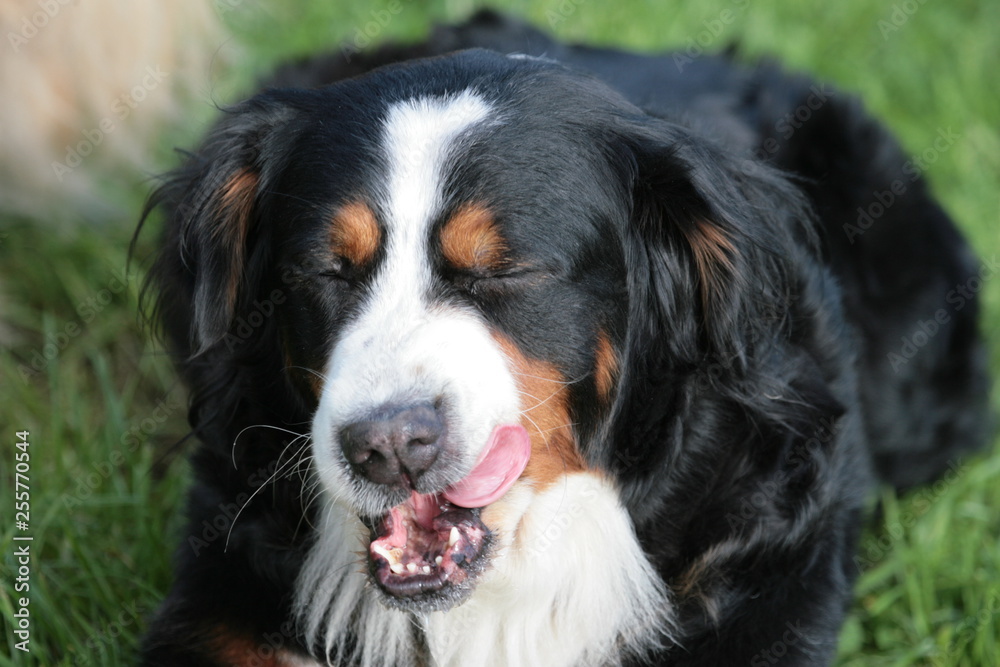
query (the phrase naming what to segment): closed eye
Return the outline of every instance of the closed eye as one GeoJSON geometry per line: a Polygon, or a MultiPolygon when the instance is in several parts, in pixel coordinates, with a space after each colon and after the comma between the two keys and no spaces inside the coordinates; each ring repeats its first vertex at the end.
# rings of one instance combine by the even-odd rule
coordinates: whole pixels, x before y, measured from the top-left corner
{"type": "Polygon", "coordinates": [[[473,294],[488,290],[504,290],[524,288],[537,283],[549,276],[544,270],[533,267],[515,267],[507,270],[486,273],[472,272],[465,272],[457,273],[452,279],[456,286],[473,294]]]}
{"type": "Polygon", "coordinates": [[[319,277],[332,279],[349,283],[354,281],[356,274],[356,269],[347,259],[336,258],[321,270],[313,274],[319,277]]]}

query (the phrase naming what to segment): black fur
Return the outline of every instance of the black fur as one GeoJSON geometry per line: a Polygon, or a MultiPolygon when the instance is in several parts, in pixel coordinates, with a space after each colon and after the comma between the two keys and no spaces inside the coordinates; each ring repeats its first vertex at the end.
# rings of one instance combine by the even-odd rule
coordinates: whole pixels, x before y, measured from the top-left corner
{"type": "Polygon", "coordinates": [[[229,110],[205,143],[150,201],[168,215],[163,248],[151,276],[170,347],[191,393],[190,422],[201,445],[194,457],[189,531],[179,552],[176,583],[146,638],[142,658],[147,665],[220,665],[219,627],[254,644],[306,652],[289,622],[294,581],[311,540],[315,507],[298,471],[307,444],[276,428],[304,433],[316,404],[308,369],[321,370],[342,323],[349,320],[368,274],[361,270],[340,281],[318,280],[324,219],[341,199],[377,178],[366,166],[381,115],[392,101],[474,87],[513,119],[476,142],[449,187],[457,202],[470,193],[484,196],[504,220],[512,244],[549,275],[537,285],[477,282],[442,272],[441,297],[471,305],[533,357],[549,360],[570,377],[587,375],[597,330],[605,330],[622,361],[612,403],[603,406],[592,385],[578,384],[572,395],[578,445],[588,464],[613,474],[642,544],[679,605],[679,641],[632,663],[647,665],[765,664],[763,650],[784,641],[783,665],[826,665],[832,656],[856,571],[852,559],[864,504],[876,474],[901,488],[931,480],[950,460],[985,440],[987,382],[974,297],[950,304],[945,296],[977,271],[976,259],[893,139],[849,97],[767,63],[745,68],[719,56],[677,64],[676,59],[557,44],[533,28],[484,12],[464,26],[441,28],[424,44],[315,58],[281,69],[266,92],[229,110]],[[257,178],[242,233],[230,234],[222,192],[242,170],[257,178]],[[868,230],[855,235],[858,210],[902,180],[906,188],[868,230]],[[948,316],[917,354],[894,361],[906,338],[943,308],[948,316]],[[383,65],[471,47],[544,56],[547,60],[511,59],[485,50],[410,62],[344,81],[383,65]],[[781,120],[803,107],[810,119],[791,131],[781,120]],[[229,508],[258,491],[234,524],[229,508]],[[234,301],[222,296],[234,271],[240,280],[234,301]],[[696,249],[714,244],[709,264],[696,249]]]}

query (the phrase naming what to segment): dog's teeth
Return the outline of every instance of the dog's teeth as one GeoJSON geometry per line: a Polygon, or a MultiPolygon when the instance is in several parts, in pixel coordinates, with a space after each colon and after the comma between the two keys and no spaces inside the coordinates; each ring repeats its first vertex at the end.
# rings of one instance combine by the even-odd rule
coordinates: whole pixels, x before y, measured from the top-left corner
{"type": "Polygon", "coordinates": [[[417,568],[416,564],[412,562],[411,562],[406,565],[406,567],[407,571],[411,573],[415,572],[417,568]]]}
{"type": "Polygon", "coordinates": [[[395,574],[402,574],[404,571],[404,567],[401,563],[395,562],[390,565],[390,570],[395,574]]]}
{"type": "Polygon", "coordinates": [[[458,542],[460,534],[457,528],[453,526],[451,529],[449,539],[448,548],[452,547],[458,542]]]}
{"type": "Polygon", "coordinates": [[[431,569],[430,566],[426,565],[424,565],[422,569],[422,571],[425,575],[426,574],[430,573],[431,569]]]}
{"type": "Polygon", "coordinates": [[[399,562],[399,557],[401,554],[401,549],[387,549],[376,544],[374,544],[372,548],[374,552],[386,559],[391,566],[399,562]]]}
{"type": "Polygon", "coordinates": [[[435,564],[440,566],[443,561],[443,557],[440,555],[435,558],[435,564]]]}

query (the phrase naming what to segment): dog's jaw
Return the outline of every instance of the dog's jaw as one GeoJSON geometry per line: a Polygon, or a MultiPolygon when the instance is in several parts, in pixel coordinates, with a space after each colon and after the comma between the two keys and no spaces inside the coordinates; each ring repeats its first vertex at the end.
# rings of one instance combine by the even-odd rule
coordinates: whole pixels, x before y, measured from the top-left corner
{"type": "Polygon", "coordinates": [[[665,588],[641,549],[613,484],[599,473],[586,472],[567,475],[541,492],[527,481],[517,482],[502,498],[482,511],[482,518],[494,537],[491,564],[462,603],[445,610],[414,614],[384,605],[384,598],[356,562],[368,539],[368,530],[341,504],[331,503],[324,509],[318,542],[313,546],[297,586],[297,611],[309,645],[335,663],[350,659],[365,667],[408,665],[424,642],[436,667],[465,666],[614,664],[620,657],[669,642],[674,612],[665,588]],[[423,640],[416,640],[412,631],[414,620],[422,630],[423,640]]]}

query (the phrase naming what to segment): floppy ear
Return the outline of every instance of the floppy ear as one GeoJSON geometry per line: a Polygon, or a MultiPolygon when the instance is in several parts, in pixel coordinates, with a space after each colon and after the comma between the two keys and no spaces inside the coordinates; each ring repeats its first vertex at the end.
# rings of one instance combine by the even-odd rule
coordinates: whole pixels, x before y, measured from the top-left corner
{"type": "Polygon", "coordinates": [[[624,479],[634,479],[624,500],[638,526],[656,515],[660,496],[669,486],[657,481],[670,474],[679,485],[701,477],[679,474],[702,460],[702,473],[719,464],[717,447],[732,445],[727,466],[779,466],[814,439],[818,423],[832,427],[844,412],[829,379],[841,376],[848,356],[840,348],[851,336],[843,328],[838,292],[831,276],[815,263],[820,261],[811,212],[801,193],[781,174],[761,164],[728,155],[712,144],[666,122],[643,119],[630,128],[626,161],[617,165],[627,175],[625,195],[631,203],[626,240],[629,288],[629,374],[621,392],[614,426],[616,449],[611,464],[624,479]]]}
{"type": "MultiPolygon", "coordinates": [[[[294,113],[288,106],[266,96],[259,96],[228,110],[197,153],[190,156],[187,164],[169,176],[168,180],[150,199],[145,213],[161,205],[167,213],[164,249],[152,274],[161,290],[182,288],[182,294],[161,293],[159,306],[161,315],[171,333],[179,334],[172,319],[190,320],[186,337],[192,354],[200,354],[224,338],[234,320],[240,301],[252,293],[256,276],[250,266],[255,247],[262,247],[257,222],[260,197],[266,183],[282,159],[280,147],[288,118],[294,113]]],[[[175,342],[183,344],[180,335],[174,335],[175,342]]]]}
{"type": "Polygon", "coordinates": [[[630,139],[634,173],[631,185],[633,238],[648,272],[648,296],[662,321],[669,323],[678,357],[702,361],[706,354],[730,368],[745,368],[751,355],[784,325],[793,291],[789,276],[801,243],[809,243],[812,217],[802,195],[776,172],[761,164],[727,155],[718,148],[678,127],[652,120],[630,139]],[[679,329],[679,322],[697,322],[698,328],[679,329]]]}

